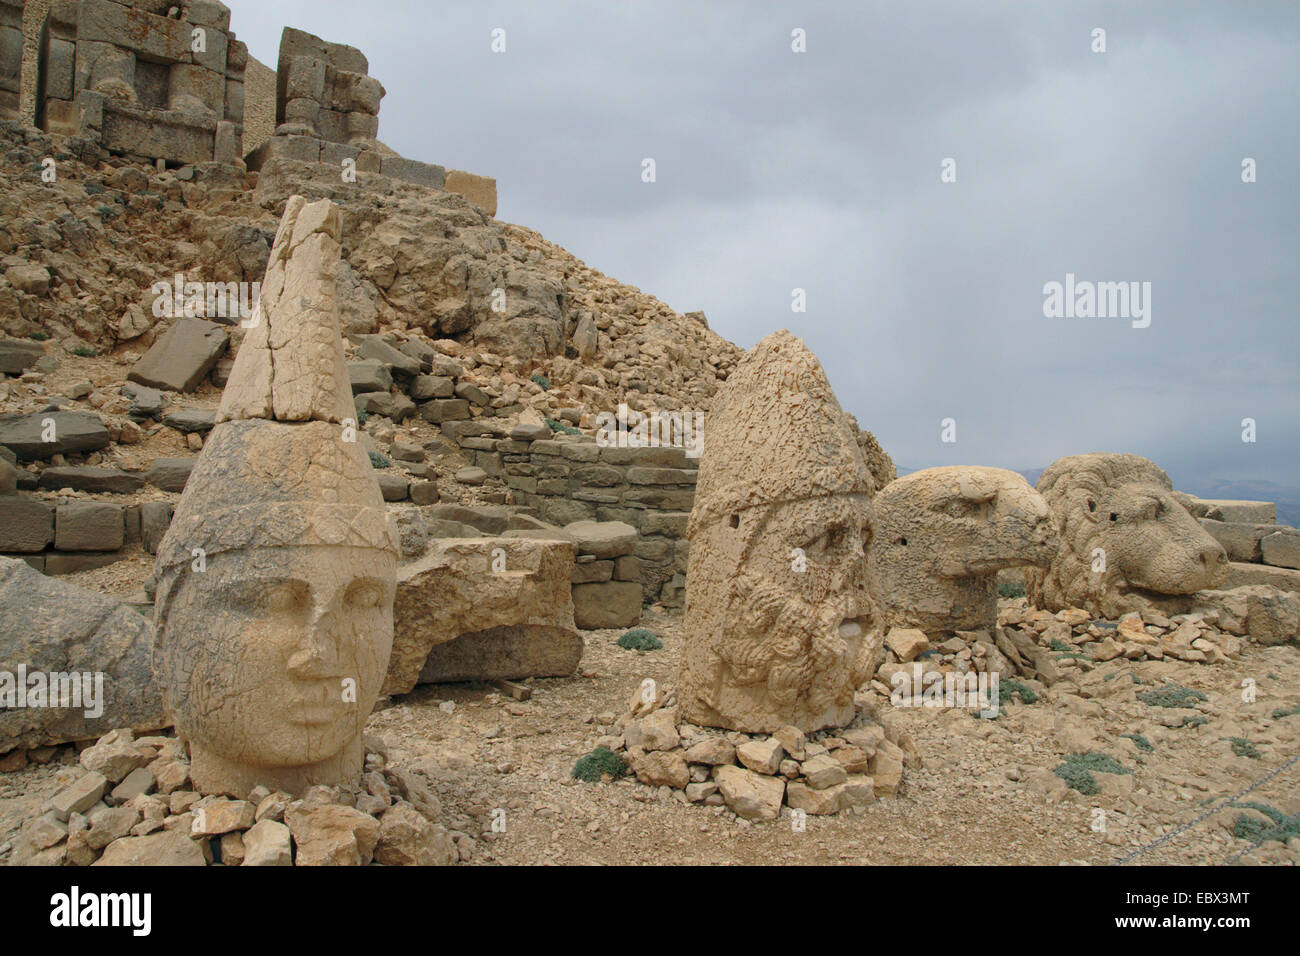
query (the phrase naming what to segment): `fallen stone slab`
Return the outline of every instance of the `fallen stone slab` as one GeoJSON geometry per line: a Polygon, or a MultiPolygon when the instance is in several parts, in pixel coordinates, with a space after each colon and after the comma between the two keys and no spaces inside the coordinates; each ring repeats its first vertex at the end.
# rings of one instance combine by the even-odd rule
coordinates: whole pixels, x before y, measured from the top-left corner
{"type": "Polygon", "coordinates": [[[179,408],[167,414],[163,419],[163,424],[183,433],[203,433],[211,430],[215,422],[215,410],[194,408],[179,408]]]}
{"type": "Polygon", "coordinates": [[[387,392],[393,384],[392,375],[384,364],[376,359],[347,362],[347,369],[353,396],[364,393],[387,392]]]}
{"type": "Polygon", "coordinates": [[[1264,563],[1271,566],[1292,569],[1300,569],[1300,531],[1290,529],[1271,533],[1261,539],[1261,555],[1264,563]]]}
{"type": "Polygon", "coordinates": [[[1290,591],[1300,591],[1300,570],[1241,562],[1229,562],[1227,577],[1219,589],[1226,590],[1249,585],[1267,585],[1290,591]]]}
{"type": "Polygon", "coordinates": [[[180,830],[169,830],[142,836],[124,837],[109,844],[100,859],[91,866],[206,866],[208,861],[205,851],[206,842],[192,839],[187,833],[180,830]]]}
{"type": "Polygon", "coordinates": [[[0,444],[9,448],[21,460],[47,459],[54,455],[97,450],[106,447],[110,441],[108,430],[94,412],[58,411],[0,416],[0,444]]]}
{"type": "Polygon", "coordinates": [[[197,459],[196,457],[187,458],[165,458],[155,459],[144,479],[151,485],[165,491],[174,492],[182,492],[197,459]]]}
{"type": "Polygon", "coordinates": [[[544,675],[532,672],[536,667],[553,676],[573,661],[566,673],[572,673],[582,651],[582,638],[574,628],[570,581],[574,555],[570,542],[498,538],[432,539],[426,556],[399,568],[394,613],[394,643],[382,694],[408,693],[421,679],[427,663],[432,677],[441,680],[512,679],[544,675]],[[471,638],[459,647],[430,658],[434,649],[467,636],[471,638]]]}
{"type": "Polygon", "coordinates": [[[610,582],[577,584],[572,587],[572,598],[575,623],[582,630],[632,627],[640,621],[642,602],[642,589],[640,583],[632,582],[608,581],[610,582]]]}
{"type": "Polygon", "coordinates": [[[91,493],[131,494],[144,486],[144,476],[115,469],[85,466],[58,466],[44,469],[38,481],[38,487],[42,489],[58,490],[67,489],[91,493]]]}
{"type": "Polygon", "coordinates": [[[45,347],[40,342],[8,338],[0,340],[0,373],[11,375],[18,375],[35,365],[46,353],[45,347]]]}
{"type": "Polygon", "coordinates": [[[148,386],[180,392],[193,391],[210,372],[229,344],[229,335],[217,323],[195,318],[183,318],[178,321],[145,353],[128,374],[128,380],[148,386]]]}
{"type": "Polygon", "coordinates": [[[635,548],[637,540],[637,530],[630,525],[616,521],[601,522],[591,521],[577,521],[564,526],[563,530],[571,536],[575,542],[578,554],[589,554],[601,558],[613,558],[632,553],[635,548]]]}
{"type": "MultiPolygon", "coordinates": [[[[25,673],[27,701],[39,675],[59,675],[58,684],[75,706],[6,706],[0,709],[0,752],[99,738],[115,728],[154,730],[169,725],[151,669],[153,631],[150,622],[117,600],[42,574],[21,561],[0,557],[0,675],[25,673]],[[83,675],[74,683],[69,682],[68,674],[83,675]],[[79,702],[72,696],[74,688],[81,694],[79,702]],[[88,707],[86,690],[95,700],[88,707]]],[[[0,679],[0,695],[6,689],[0,679]]]]}
{"type": "Polygon", "coordinates": [[[393,346],[377,335],[363,335],[359,353],[362,359],[379,361],[394,372],[408,377],[418,375],[421,370],[421,363],[418,358],[406,354],[393,346]]]}
{"type": "Polygon", "coordinates": [[[498,535],[507,530],[512,514],[507,508],[500,506],[470,506],[451,503],[432,505],[425,514],[430,519],[451,521],[470,526],[487,535],[498,535]]]}

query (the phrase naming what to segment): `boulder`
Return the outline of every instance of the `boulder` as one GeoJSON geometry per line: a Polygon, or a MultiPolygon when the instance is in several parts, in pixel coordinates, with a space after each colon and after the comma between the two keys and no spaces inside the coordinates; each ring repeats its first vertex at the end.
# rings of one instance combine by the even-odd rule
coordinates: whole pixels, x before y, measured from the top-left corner
{"type": "Polygon", "coordinates": [[[407,693],[419,682],[525,678],[531,676],[566,676],[574,672],[584,645],[574,626],[569,579],[573,562],[573,546],[564,541],[492,538],[434,539],[424,557],[399,568],[394,611],[394,643],[382,694],[407,693]]]}
{"type": "Polygon", "coordinates": [[[378,820],[351,807],[332,804],[320,806],[304,806],[299,804],[290,806],[285,813],[285,819],[297,849],[296,866],[350,866],[365,865],[371,861],[379,837],[381,826],[378,820]]]}
{"type": "Polygon", "coordinates": [[[430,822],[410,804],[400,803],[383,813],[374,859],[385,866],[428,866],[451,865],[459,860],[456,846],[446,829],[430,822]]]}
{"type": "Polygon", "coordinates": [[[564,531],[574,540],[578,554],[589,554],[601,558],[614,558],[632,553],[637,543],[637,530],[630,525],[617,521],[598,522],[594,521],[577,521],[564,526],[564,531]]]}
{"type": "Polygon", "coordinates": [[[782,778],[760,774],[735,766],[725,765],[716,768],[714,778],[727,806],[740,817],[750,820],[774,820],[778,818],[785,791],[785,782],[782,778]]]}
{"type": "Polygon", "coordinates": [[[46,353],[45,346],[38,342],[18,339],[7,339],[0,339],[0,374],[12,375],[16,376],[35,365],[46,353]]]}
{"type": "Polygon", "coordinates": [[[151,669],[152,625],[127,605],[103,595],[41,574],[23,562],[0,557],[0,671],[16,675],[22,666],[30,687],[34,674],[85,675],[79,684],[98,698],[92,707],[74,707],[33,707],[0,709],[0,752],[98,738],[114,728],[155,729],[169,725],[151,669]]]}
{"type": "Polygon", "coordinates": [[[194,840],[184,830],[176,829],[143,836],[126,837],[110,843],[94,866],[207,866],[206,843],[194,840]]]}
{"type": "Polygon", "coordinates": [[[1263,562],[1272,566],[1293,569],[1300,569],[1300,532],[1290,529],[1285,532],[1280,531],[1269,534],[1262,538],[1260,543],[1263,562]]]}
{"type": "Polygon", "coordinates": [[[291,834],[289,827],[282,823],[271,819],[261,819],[243,834],[244,858],[242,866],[290,866],[293,864],[291,834]]]}
{"type": "Polygon", "coordinates": [[[145,476],[147,482],[163,491],[176,492],[183,491],[197,458],[163,458],[155,459],[145,476]]]}

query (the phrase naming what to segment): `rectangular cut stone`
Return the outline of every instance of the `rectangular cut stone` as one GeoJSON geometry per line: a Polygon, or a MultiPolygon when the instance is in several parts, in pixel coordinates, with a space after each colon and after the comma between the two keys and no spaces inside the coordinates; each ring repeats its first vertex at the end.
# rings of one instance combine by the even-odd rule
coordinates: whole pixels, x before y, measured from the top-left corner
{"type": "Polygon", "coordinates": [[[40,552],[53,540],[54,528],[54,510],[45,501],[12,495],[0,496],[0,552],[31,553],[40,552]]]}
{"type": "Polygon", "coordinates": [[[124,518],[122,506],[109,502],[87,501],[73,501],[58,505],[56,513],[54,545],[60,551],[115,551],[122,548],[124,541],[124,518]]]}
{"type": "Polygon", "coordinates": [[[445,170],[443,189],[460,195],[485,211],[488,216],[495,217],[497,210],[497,184],[495,179],[458,170],[445,170]]]}
{"type": "Polygon", "coordinates": [[[101,144],[108,150],[185,163],[211,162],[214,152],[216,121],[196,118],[192,115],[169,111],[148,111],[123,107],[108,101],[104,110],[104,123],[101,144]]]}
{"type": "Polygon", "coordinates": [[[246,160],[249,169],[254,171],[261,170],[268,161],[277,158],[299,161],[314,162],[321,162],[322,148],[322,141],[315,137],[295,135],[280,136],[271,137],[250,153],[246,160]]]}
{"type": "Polygon", "coordinates": [[[1218,588],[1226,590],[1246,585],[1271,585],[1281,589],[1300,592],[1300,570],[1239,562],[1230,562],[1227,578],[1218,588]]]}
{"type": "Polygon", "coordinates": [[[407,182],[438,189],[443,188],[445,180],[445,171],[443,167],[403,158],[386,156],[381,158],[381,174],[407,182]]]}
{"type": "Polygon", "coordinates": [[[1288,531],[1275,532],[1264,537],[1261,542],[1262,558],[1265,563],[1272,566],[1291,569],[1300,569],[1300,532],[1290,528],[1288,531]]]}

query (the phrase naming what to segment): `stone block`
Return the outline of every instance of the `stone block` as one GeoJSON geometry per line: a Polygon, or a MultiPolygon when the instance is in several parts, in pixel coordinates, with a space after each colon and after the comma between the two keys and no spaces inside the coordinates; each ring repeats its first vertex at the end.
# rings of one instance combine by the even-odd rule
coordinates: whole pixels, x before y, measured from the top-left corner
{"type": "Polygon", "coordinates": [[[88,551],[101,552],[116,551],[122,548],[124,541],[124,519],[122,506],[111,502],[87,501],[70,501],[58,505],[55,520],[55,548],[62,551],[88,551]]]}
{"type": "Polygon", "coordinates": [[[489,217],[495,217],[497,210],[497,184],[495,179],[458,170],[445,170],[443,188],[450,192],[458,194],[482,209],[489,217]]]}
{"type": "Polygon", "coordinates": [[[638,583],[609,581],[605,583],[574,584],[572,591],[575,624],[582,629],[615,628],[635,626],[640,620],[642,601],[642,590],[638,583]]]}
{"type": "MultiPolygon", "coordinates": [[[[400,157],[381,157],[381,174],[407,182],[436,189],[442,189],[445,181],[445,171],[443,167],[400,157]]],[[[354,114],[349,119],[350,124],[356,115],[354,114]]],[[[372,133],[368,138],[374,138],[372,133]]]]}
{"type": "Polygon", "coordinates": [[[1276,531],[1262,538],[1261,543],[1262,558],[1265,564],[1281,568],[1300,569],[1300,531],[1290,529],[1286,531],[1276,531]]]}
{"type": "Polygon", "coordinates": [[[45,501],[12,495],[0,496],[0,552],[27,553],[40,552],[54,540],[54,509],[45,501]]]}
{"type": "Polygon", "coordinates": [[[229,341],[227,333],[217,324],[197,318],[184,318],[177,321],[149,350],[136,364],[128,375],[128,380],[149,386],[181,392],[192,391],[201,383],[227,348],[229,341]]]}

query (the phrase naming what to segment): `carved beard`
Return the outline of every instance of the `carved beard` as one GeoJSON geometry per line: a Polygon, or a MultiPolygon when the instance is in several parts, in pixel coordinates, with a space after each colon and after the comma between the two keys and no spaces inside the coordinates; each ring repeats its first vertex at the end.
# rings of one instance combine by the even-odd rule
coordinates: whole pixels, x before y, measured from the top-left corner
{"type": "MultiPolygon", "coordinates": [[[[847,595],[834,595],[817,605],[773,583],[771,579],[752,572],[743,572],[732,580],[725,619],[738,621],[732,632],[748,636],[744,638],[724,637],[717,656],[730,665],[737,685],[765,683],[770,696],[779,706],[789,707],[812,688],[828,686],[817,677],[844,666],[845,642],[839,635],[839,626],[851,609],[852,599],[847,595]]],[[[860,661],[847,662],[856,677],[860,661]]]]}

